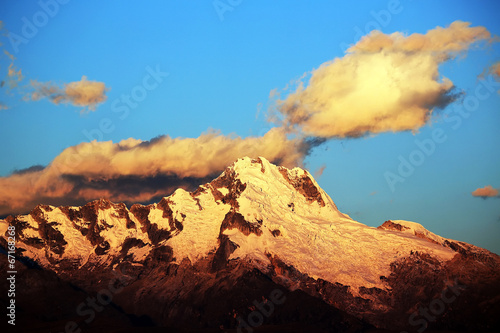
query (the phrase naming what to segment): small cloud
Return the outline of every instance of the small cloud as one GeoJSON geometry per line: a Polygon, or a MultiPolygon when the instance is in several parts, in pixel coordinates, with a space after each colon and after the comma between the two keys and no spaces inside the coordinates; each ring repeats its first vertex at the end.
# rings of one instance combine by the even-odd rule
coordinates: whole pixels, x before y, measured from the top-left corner
{"type": "Polygon", "coordinates": [[[7,79],[7,83],[10,89],[17,87],[18,83],[23,80],[24,77],[21,72],[21,69],[16,68],[13,63],[11,63],[8,68],[7,79]]]}
{"type": "Polygon", "coordinates": [[[500,61],[491,66],[490,70],[490,74],[491,73],[497,76],[497,78],[500,78],[500,61]]]}
{"type": "Polygon", "coordinates": [[[35,80],[31,80],[31,85],[35,90],[30,97],[33,100],[39,100],[43,98],[47,98],[55,104],[68,103],[77,106],[81,106],[95,112],[97,105],[107,100],[106,92],[109,90],[103,82],[93,81],[89,81],[84,75],[81,80],[68,83],[61,87],[58,86],[50,82],[39,82],[35,80]]]}
{"type": "Polygon", "coordinates": [[[314,177],[316,178],[320,178],[321,177],[323,173],[326,168],[326,166],[324,163],[322,166],[317,169],[314,173],[314,177]]]}
{"type": "MultiPolygon", "coordinates": [[[[490,67],[488,72],[493,75],[493,76],[496,80],[500,82],[500,61],[498,61],[490,67]]],[[[499,95],[500,94],[500,90],[498,90],[499,95]]]]}
{"type": "Polygon", "coordinates": [[[477,189],[472,192],[472,196],[479,197],[485,199],[493,197],[499,197],[499,192],[498,190],[493,188],[491,185],[487,185],[486,187],[480,188],[477,189]]]}
{"type": "Polygon", "coordinates": [[[19,82],[21,82],[24,78],[24,77],[21,70],[15,66],[14,62],[16,58],[6,50],[2,51],[9,59],[10,63],[7,69],[7,71],[6,75],[4,79],[0,81],[0,88],[1,88],[7,85],[8,89],[13,89],[17,87],[18,87],[19,82]]]}
{"type": "Polygon", "coordinates": [[[14,55],[13,55],[6,50],[4,50],[4,54],[5,54],[12,60],[10,61],[14,61],[15,59],[14,55]]]}

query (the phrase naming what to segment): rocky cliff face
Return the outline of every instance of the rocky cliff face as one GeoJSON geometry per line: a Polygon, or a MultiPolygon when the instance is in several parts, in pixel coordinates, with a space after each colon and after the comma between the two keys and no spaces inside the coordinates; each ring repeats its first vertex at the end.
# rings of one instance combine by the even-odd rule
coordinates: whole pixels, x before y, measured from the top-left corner
{"type": "MultiPolygon", "coordinates": [[[[500,293],[500,259],[497,255],[469,244],[437,236],[416,223],[398,220],[388,221],[376,229],[357,222],[341,212],[308,172],[298,168],[291,170],[273,165],[264,159],[242,158],[227,168],[221,176],[190,193],[180,189],[156,204],[126,206],[101,199],[79,207],[37,206],[29,215],[9,217],[0,223],[0,233],[4,235],[8,225],[15,227],[18,264],[21,273],[17,282],[25,288],[19,304],[21,313],[35,325],[62,331],[68,320],[83,329],[157,326],[175,328],[227,330],[253,331],[315,331],[356,332],[375,327],[395,330],[452,329],[489,330],[500,327],[498,318],[500,293]],[[47,288],[67,295],[64,299],[50,299],[47,288]],[[57,305],[68,310],[56,316],[51,313],[57,305]],[[27,288],[36,279],[40,288],[27,288]],[[271,296],[281,293],[279,302],[271,296]]],[[[2,236],[0,245],[7,250],[7,236],[2,236]]]]}

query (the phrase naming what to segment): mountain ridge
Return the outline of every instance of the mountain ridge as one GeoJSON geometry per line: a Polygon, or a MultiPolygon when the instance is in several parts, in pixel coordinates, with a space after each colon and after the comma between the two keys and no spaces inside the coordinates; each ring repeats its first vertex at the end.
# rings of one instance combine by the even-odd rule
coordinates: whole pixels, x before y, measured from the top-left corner
{"type": "MultiPolygon", "coordinates": [[[[125,266],[132,272],[133,282],[124,295],[135,295],[131,306],[128,299],[116,298],[119,306],[136,315],[146,315],[141,307],[149,302],[144,293],[157,292],[165,300],[176,299],[174,286],[186,285],[195,290],[213,290],[217,294],[250,281],[267,286],[279,286],[290,292],[298,291],[306,293],[299,297],[312,297],[346,314],[340,317],[353,316],[377,327],[387,327],[394,316],[398,316],[397,327],[408,327],[408,312],[458,281],[468,283],[470,292],[479,288],[479,295],[491,300],[481,288],[492,288],[492,282],[500,276],[500,258],[495,254],[469,244],[437,236],[416,223],[390,219],[377,228],[369,227],[340,212],[331,198],[319,186],[310,173],[299,168],[289,169],[273,165],[264,158],[253,159],[245,157],[232,164],[219,177],[191,192],[181,189],[153,204],[128,206],[103,199],[93,201],[81,207],[38,205],[29,215],[8,217],[0,223],[0,234],[4,235],[7,224],[16,226],[18,257],[28,258],[87,292],[97,288],[90,283],[108,279],[112,271],[125,266]],[[471,277],[478,269],[486,273],[473,284],[471,277]],[[422,275],[434,282],[426,287],[422,275]],[[141,281],[150,281],[155,288],[151,289],[141,281]],[[459,266],[470,272],[465,275],[458,270],[459,266]],[[404,286],[412,286],[410,297],[404,286]],[[165,285],[163,279],[171,280],[171,285],[165,285]],[[481,281],[483,287],[475,286],[481,281]]],[[[163,324],[174,324],[179,318],[170,313],[154,310],[153,321],[163,324]]],[[[206,303],[206,299],[187,291],[185,306],[194,311],[188,301],[206,303]]],[[[6,240],[2,236],[0,243],[4,248],[6,240]]],[[[495,324],[490,317],[485,323],[495,324]]]]}

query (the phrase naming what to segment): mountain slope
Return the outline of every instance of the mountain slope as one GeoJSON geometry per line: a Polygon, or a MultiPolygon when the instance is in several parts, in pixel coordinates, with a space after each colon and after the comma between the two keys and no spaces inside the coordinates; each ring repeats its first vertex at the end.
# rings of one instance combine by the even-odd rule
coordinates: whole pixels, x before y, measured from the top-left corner
{"type": "MultiPolygon", "coordinates": [[[[355,330],[367,326],[353,317],[365,320],[376,327],[405,328],[414,326],[407,318],[423,304],[428,304],[451,286],[467,283],[467,290],[461,293],[462,305],[457,301],[438,320],[425,322],[439,328],[454,326],[487,328],[499,324],[491,314],[498,309],[500,260],[497,255],[465,243],[446,239],[431,233],[417,223],[399,220],[387,221],[378,228],[368,227],[339,212],[333,201],[318,185],[309,173],[299,168],[291,170],[273,165],[263,158],[242,158],[226,169],[218,178],[190,193],[182,189],[152,205],[134,205],[130,208],[101,199],[80,207],[38,206],[27,216],[9,217],[0,223],[0,232],[3,236],[8,224],[16,226],[18,256],[35,260],[44,269],[56,272],[59,277],[88,292],[97,292],[102,284],[111,279],[112,272],[125,267],[131,280],[112,301],[128,314],[151,317],[151,321],[159,325],[174,325],[198,318],[204,323],[201,327],[235,326],[252,301],[247,295],[266,297],[250,285],[261,285],[264,291],[279,287],[288,292],[289,305],[314,302],[317,308],[344,324],[342,330],[355,330]],[[462,313],[471,306],[464,300],[482,302],[482,324],[469,323],[462,313]],[[214,312],[206,311],[212,301],[223,295],[231,295],[231,301],[225,302],[214,312]],[[481,276],[471,279],[479,271],[481,276]]],[[[277,311],[270,323],[285,324],[286,313],[277,311]]],[[[334,323],[314,318],[326,327],[333,327],[334,323]]],[[[6,241],[4,236],[0,241],[6,249],[6,241]]]]}

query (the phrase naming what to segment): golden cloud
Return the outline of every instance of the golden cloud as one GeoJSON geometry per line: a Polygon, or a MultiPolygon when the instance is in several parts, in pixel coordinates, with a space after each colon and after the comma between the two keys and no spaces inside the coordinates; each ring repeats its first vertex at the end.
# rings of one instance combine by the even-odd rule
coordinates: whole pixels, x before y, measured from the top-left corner
{"type": "Polygon", "coordinates": [[[474,42],[490,39],[490,33],[483,27],[470,27],[469,23],[457,21],[445,28],[438,27],[423,34],[414,34],[407,36],[400,33],[384,34],[378,31],[371,32],[348,50],[346,55],[323,64],[317,69],[313,70],[307,87],[302,81],[296,90],[285,99],[277,101],[277,109],[283,118],[284,125],[289,128],[298,127],[308,135],[327,138],[336,137],[358,137],[371,133],[394,132],[412,130],[417,130],[428,122],[435,108],[443,108],[457,98],[453,91],[454,85],[448,78],[440,77],[438,69],[441,63],[469,49],[474,42]]]}
{"type": "Polygon", "coordinates": [[[491,67],[491,72],[499,77],[500,77],[500,62],[498,62],[491,67]]]}
{"type": "Polygon", "coordinates": [[[97,105],[107,100],[106,92],[109,90],[103,82],[89,81],[84,75],[81,80],[65,84],[62,88],[50,82],[39,82],[35,80],[31,80],[31,86],[35,89],[31,96],[31,100],[38,100],[42,98],[47,98],[52,102],[56,104],[67,103],[77,106],[82,106],[94,112],[97,106],[97,105]]]}
{"type": "Polygon", "coordinates": [[[172,138],[165,136],[148,141],[137,140],[132,138],[115,143],[94,141],[80,144],[66,149],[45,168],[36,167],[0,178],[0,215],[29,211],[38,203],[54,204],[76,204],[103,197],[114,201],[143,202],[172,193],[177,188],[193,189],[215,177],[234,161],[243,156],[257,157],[262,156],[276,163],[290,167],[302,165],[302,160],[309,148],[309,144],[301,139],[288,139],[283,128],[274,128],[261,137],[251,137],[225,136],[215,132],[206,133],[197,138],[172,138]]]}
{"type": "MultiPolygon", "coordinates": [[[[500,61],[490,67],[489,71],[494,77],[497,81],[500,81],[500,61]]],[[[499,95],[500,94],[500,90],[498,90],[499,95]]]]}

